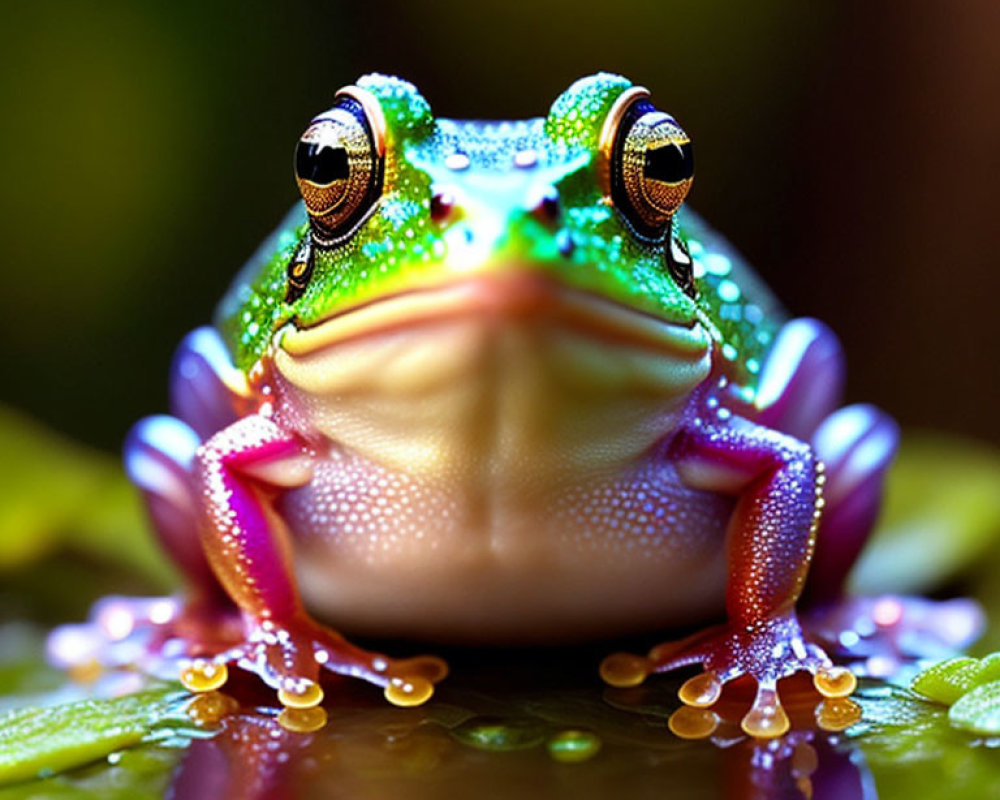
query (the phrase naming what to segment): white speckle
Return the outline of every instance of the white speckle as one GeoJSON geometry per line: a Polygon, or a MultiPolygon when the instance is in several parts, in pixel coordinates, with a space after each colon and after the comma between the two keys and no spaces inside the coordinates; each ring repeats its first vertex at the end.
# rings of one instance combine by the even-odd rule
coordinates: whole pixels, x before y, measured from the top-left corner
{"type": "Polygon", "coordinates": [[[536,166],[538,159],[538,153],[533,149],[527,149],[516,152],[514,156],[514,163],[517,168],[530,168],[536,166]]]}
{"type": "Polygon", "coordinates": [[[720,299],[726,302],[735,302],[740,299],[741,293],[739,286],[731,280],[724,280],[719,283],[717,290],[720,299]]]}
{"type": "Polygon", "coordinates": [[[153,603],[150,609],[149,614],[150,621],[155,624],[164,624],[170,621],[174,617],[175,606],[174,602],[170,600],[160,600],[153,603]]]}
{"type": "Polygon", "coordinates": [[[726,257],[717,253],[709,253],[702,256],[701,260],[706,270],[711,274],[720,276],[729,274],[732,267],[730,260],[726,257]]]}

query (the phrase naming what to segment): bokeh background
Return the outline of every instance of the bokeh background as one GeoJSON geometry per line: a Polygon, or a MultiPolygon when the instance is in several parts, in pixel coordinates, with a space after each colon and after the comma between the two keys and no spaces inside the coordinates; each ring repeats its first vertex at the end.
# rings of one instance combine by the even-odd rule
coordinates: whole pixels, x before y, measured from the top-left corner
{"type": "Polygon", "coordinates": [[[205,321],[237,268],[297,197],[290,164],[295,141],[312,115],[328,105],[336,88],[369,70],[397,73],[417,83],[440,116],[514,118],[544,114],[554,97],[579,76],[601,69],[619,71],[650,88],[659,105],[675,114],[696,141],[698,172],[691,203],[743,251],[794,313],[821,316],[841,334],[850,358],[849,396],[879,403],[911,427],[934,427],[999,442],[1000,175],[1000,5],[989,0],[896,2],[595,0],[487,4],[463,0],[327,3],[53,1],[3,4],[0,10],[0,402],[17,407],[78,440],[115,450],[133,419],[166,408],[166,365],[182,333],[205,321]]]}

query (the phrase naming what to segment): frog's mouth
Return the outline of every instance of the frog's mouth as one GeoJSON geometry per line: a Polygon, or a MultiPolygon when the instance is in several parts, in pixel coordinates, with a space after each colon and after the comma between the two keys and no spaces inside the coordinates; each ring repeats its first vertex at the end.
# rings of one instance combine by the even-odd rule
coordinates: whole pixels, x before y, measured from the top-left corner
{"type": "Polygon", "coordinates": [[[515,274],[478,276],[429,287],[422,287],[384,296],[340,311],[312,325],[290,325],[283,332],[279,347],[292,356],[306,356],[341,343],[377,335],[403,332],[420,326],[465,318],[490,319],[501,321],[542,321],[590,335],[602,340],[662,351],[675,357],[698,359],[711,348],[711,336],[699,321],[673,322],[585,290],[569,287],[543,275],[515,274]]]}

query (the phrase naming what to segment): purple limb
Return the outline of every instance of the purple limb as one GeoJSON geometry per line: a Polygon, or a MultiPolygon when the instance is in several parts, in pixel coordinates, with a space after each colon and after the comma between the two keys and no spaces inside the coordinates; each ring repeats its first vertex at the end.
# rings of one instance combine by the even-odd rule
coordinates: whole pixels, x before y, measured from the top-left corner
{"type": "Polygon", "coordinates": [[[821,421],[834,411],[840,400],[844,383],[845,365],[841,346],[832,331],[817,319],[801,318],[790,321],[781,328],[761,370],[754,419],[758,424],[784,432],[807,441],[821,421]]]}
{"type": "Polygon", "coordinates": [[[246,380],[243,374],[234,366],[222,340],[213,328],[205,326],[193,330],[182,340],[175,353],[171,368],[170,383],[170,404],[173,415],[186,422],[202,439],[206,439],[234,422],[237,418],[242,399],[247,396],[246,380]]]}
{"type": "Polygon", "coordinates": [[[141,491],[156,532],[166,551],[180,569],[198,597],[224,597],[205,556],[198,535],[197,509],[190,480],[190,473],[196,450],[201,443],[199,436],[190,426],[173,417],[161,415],[144,418],[133,427],[127,436],[124,448],[124,465],[129,478],[141,491]]]}
{"type": "Polygon", "coordinates": [[[899,437],[898,425],[891,417],[871,405],[854,405],[840,409],[825,419],[812,436],[812,447],[826,466],[825,506],[806,594],[807,601],[811,604],[830,602],[840,598],[848,574],[871,532],[880,509],[885,474],[896,453],[899,437]]]}

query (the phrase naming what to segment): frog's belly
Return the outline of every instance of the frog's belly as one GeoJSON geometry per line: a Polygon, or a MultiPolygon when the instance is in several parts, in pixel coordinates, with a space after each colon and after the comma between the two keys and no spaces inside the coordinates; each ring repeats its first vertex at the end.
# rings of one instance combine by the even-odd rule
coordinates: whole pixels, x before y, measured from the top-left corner
{"type": "Polygon", "coordinates": [[[538,496],[455,495],[344,456],[321,464],[311,485],[286,495],[279,510],[296,536],[296,566],[303,597],[310,610],[344,632],[462,642],[497,643],[577,640],[689,624],[722,611],[725,584],[725,527],[732,508],[728,499],[684,488],[670,465],[643,464],[614,479],[594,480],[583,486],[548,487],[538,496]]]}

